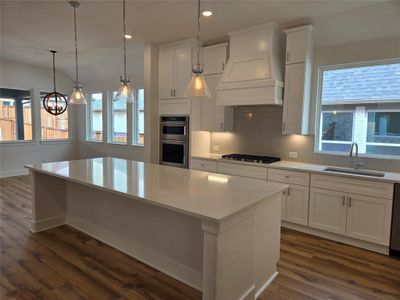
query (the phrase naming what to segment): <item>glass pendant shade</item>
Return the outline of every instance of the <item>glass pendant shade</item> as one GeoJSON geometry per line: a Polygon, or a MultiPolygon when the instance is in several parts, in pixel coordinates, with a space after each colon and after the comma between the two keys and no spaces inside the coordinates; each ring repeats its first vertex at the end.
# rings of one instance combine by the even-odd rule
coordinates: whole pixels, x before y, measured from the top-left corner
{"type": "Polygon", "coordinates": [[[116,96],[114,100],[117,101],[123,101],[133,103],[135,100],[133,92],[129,81],[121,81],[121,84],[119,88],[116,96]]]}
{"type": "Polygon", "coordinates": [[[82,91],[82,87],[80,86],[75,86],[71,95],[69,99],[69,103],[72,104],[87,104],[86,99],[83,92],[82,91]]]}
{"type": "Polygon", "coordinates": [[[211,98],[211,94],[204,77],[202,73],[203,72],[193,71],[193,74],[191,79],[189,83],[186,88],[184,95],[186,97],[206,97],[211,98]]]}

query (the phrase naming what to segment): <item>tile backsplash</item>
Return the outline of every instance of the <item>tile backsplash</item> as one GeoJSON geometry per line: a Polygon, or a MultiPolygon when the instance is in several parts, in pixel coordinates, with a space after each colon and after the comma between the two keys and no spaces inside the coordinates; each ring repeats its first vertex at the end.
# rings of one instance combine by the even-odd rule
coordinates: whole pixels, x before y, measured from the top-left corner
{"type": "MultiPolygon", "coordinates": [[[[238,153],[253,154],[277,156],[285,160],[291,160],[331,165],[348,166],[352,166],[352,158],[341,155],[333,155],[314,153],[314,136],[286,135],[282,135],[281,131],[282,117],[282,107],[274,106],[237,106],[234,112],[234,132],[230,133],[211,133],[210,152],[219,154],[230,153],[238,153]],[[289,157],[289,152],[297,152],[297,158],[295,159],[289,157]],[[215,146],[219,146],[219,151],[215,151],[215,146]]],[[[400,160],[369,158],[360,158],[366,168],[377,169],[400,172],[400,160]]]]}

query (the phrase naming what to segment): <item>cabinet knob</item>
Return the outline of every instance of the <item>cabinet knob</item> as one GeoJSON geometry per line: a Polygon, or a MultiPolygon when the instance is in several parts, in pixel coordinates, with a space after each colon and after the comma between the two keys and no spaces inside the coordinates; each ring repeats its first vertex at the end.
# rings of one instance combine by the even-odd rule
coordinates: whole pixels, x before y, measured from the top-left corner
{"type": "Polygon", "coordinates": [[[223,130],[223,123],[221,121],[220,125],[220,129],[223,130]]]}
{"type": "Polygon", "coordinates": [[[352,199],[353,198],[349,197],[349,207],[352,207],[352,199]]]}
{"type": "Polygon", "coordinates": [[[176,98],[176,90],[174,88],[174,95],[176,98]]]}
{"type": "Polygon", "coordinates": [[[342,206],[345,206],[346,204],[346,197],[347,196],[343,195],[343,199],[342,206]]]}
{"type": "Polygon", "coordinates": [[[290,186],[287,191],[288,196],[290,196],[290,186]]]}

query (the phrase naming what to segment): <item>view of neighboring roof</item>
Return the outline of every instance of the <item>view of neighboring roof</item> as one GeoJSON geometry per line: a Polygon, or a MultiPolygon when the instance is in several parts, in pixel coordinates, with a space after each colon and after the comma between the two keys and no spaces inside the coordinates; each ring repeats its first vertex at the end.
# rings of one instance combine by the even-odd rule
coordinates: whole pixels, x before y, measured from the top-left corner
{"type": "Polygon", "coordinates": [[[391,63],[393,64],[378,65],[329,70],[324,70],[323,76],[322,103],[330,103],[339,101],[358,102],[362,101],[369,102],[382,102],[390,100],[400,100],[400,63],[391,63]]]}

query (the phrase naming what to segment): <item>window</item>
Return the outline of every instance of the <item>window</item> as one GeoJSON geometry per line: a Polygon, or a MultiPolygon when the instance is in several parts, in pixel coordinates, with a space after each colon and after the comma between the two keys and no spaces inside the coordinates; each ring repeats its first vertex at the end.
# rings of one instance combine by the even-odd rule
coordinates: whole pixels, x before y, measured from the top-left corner
{"type": "MultiPolygon", "coordinates": [[[[56,116],[50,114],[44,109],[43,104],[43,100],[47,93],[45,92],[40,92],[41,101],[40,105],[41,109],[40,113],[41,125],[41,140],[65,140],[69,138],[68,127],[68,108],[64,113],[60,115],[56,116]]],[[[54,101],[54,98],[49,100],[54,101]]],[[[68,99],[66,95],[64,96],[68,99]]]]}
{"type": "Polygon", "coordinates": [[[89,121],[88,126],[88,139],[95,141],[102,141],[103,137],[103,93],[92,93],[89,100],[88,107],[89,111],[88,116],[89,121]]]}
{"type": "Polygon", "coordinates": [[[127,102],[120,100],[115,102],[115,98],[117,93],[116,91],[112,93],[111,110],[111,127],[110,138],[111,142],[118,143],[127,143],[127,102]]]}
{"type": "Polygon", "coordinates": [[[135,89],[136,97],[136,106],[134,110],[135,115],[134,116],[134,139],[133,137],[134,144],[139,145],[144,145],[144,89],[137,89],[136,91],[135,89]]]}
{"type": "Polygon", "coordinates": [[[390,63],[379,63],[336,67],[322,68],[320,87],[321,91],[319,127],[319,131],[317,143],[318,151],[326,152],[349,153],[351,142],[357,142],[361,154],[373,156],[387,155],[400,157],[400,62],[390,63]]]}
{"type": "Polygon", "coordinates": [[[0,141],[32,140],[32,118],[31,95],[30,91],[0,88],[0,141]]]}

